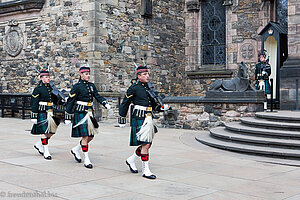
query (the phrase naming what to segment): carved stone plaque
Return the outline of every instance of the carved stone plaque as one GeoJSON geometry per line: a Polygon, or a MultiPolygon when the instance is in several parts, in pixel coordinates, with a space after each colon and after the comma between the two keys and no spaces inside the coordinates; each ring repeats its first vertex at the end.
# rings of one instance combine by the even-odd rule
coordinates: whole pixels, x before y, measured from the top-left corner
{"type": "Polygon", "coordinates": [[[257,62],[257,41],[252,39],[246,39],[246,40],[238,45],[238,55],[237,62],[239,63],[243,61],[250,62],[257,62]]]}
{"type": "Polygon", "coordinates": [[[9,27],[5,34],[4,39],[4,46],[7,53],[9,55],[13,57],[15,57],[21,53],[23,46],[23,35],[22,31],[19,26],[18,28],[18,23],[15,21],[12,20],[8,23],[9,27]]]}

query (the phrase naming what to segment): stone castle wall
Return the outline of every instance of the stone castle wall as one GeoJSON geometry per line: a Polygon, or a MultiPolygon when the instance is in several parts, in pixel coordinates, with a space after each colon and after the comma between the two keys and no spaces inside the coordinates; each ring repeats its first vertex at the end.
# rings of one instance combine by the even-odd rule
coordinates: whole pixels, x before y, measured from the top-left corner
{"type": "MultiPolygon", "coordinates": [[[[183,81],[184,77],[184,30],[183,1],[153,1],[152,17],[141,17],[141,0],[117,0],[95,1],[77,0],[71,1],[51,0],[46,2],[41,10],[22,13],[10,13],[0,16],[0,78],[1,92],[30,93],[39,79],[37,71],[49,63],[52,79],[59,88],[68,90],[77,81],[79,65],[87,60],[92,69],[92,79],[96,84],[100,91],[124,92],[130,85],[131,78],[135,78],[135,67],[131,61],[137,59],[137,64],[142,64],[140,58],[145,58],[148,66],[151,70],[151,76],[154,84],[161,88],[162,92],[175,94],[184,93],[183,81]],[[8,31],[17,26],[23,37],[19,36],[23,46],[20,54],[11,56],[7,51],[7,47],[5,42],[8,31]]],[[[14,33],[10,33],[12,38],[14,33]]]]}

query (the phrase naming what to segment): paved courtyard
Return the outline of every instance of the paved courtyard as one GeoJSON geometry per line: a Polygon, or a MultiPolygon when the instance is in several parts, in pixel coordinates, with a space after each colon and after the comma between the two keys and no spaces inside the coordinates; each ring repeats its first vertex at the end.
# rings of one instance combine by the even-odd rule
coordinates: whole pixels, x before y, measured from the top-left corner
{"type": "MultiPolygon", "coordinates": [[[[149,180],[141,177],[141,172],[134,174],[130,173],[125,163],[125,159],[132,154],[134,147],[128,147],[129,127],[123,128],[114,127],[114,121],[100,122],[100,134],[95,137],[90,146],[89,151],[90,158],[94,166],[92,170],[84,168],[82,163],[76,163],[70,152],[71,148],[79,141],[70,137],[70,128],[63,124],[58,129],[57,133],[50,141],[49,148],[53,159],[49,161],[42,158],[32,146],[40,137],[30,135],[31,121],[12,118],[0,118],[0,199],[90,199],[113,200],[142,199],[146,200],[165,199],[221,200],[275,200],[279,199],[294,200],[300,200],[300,168],[296,167],[256,161],[256,157],[237,154],[223,151],[204,146],[194,140],[194,135],[202,132],[177,129],[165,129],[161,128],[155,139],[150,156],[150,168],[157,176],[157,180],[149,180]]],[[[141,165],[138,161],[138,169],[141,169],[141,165]]]]}

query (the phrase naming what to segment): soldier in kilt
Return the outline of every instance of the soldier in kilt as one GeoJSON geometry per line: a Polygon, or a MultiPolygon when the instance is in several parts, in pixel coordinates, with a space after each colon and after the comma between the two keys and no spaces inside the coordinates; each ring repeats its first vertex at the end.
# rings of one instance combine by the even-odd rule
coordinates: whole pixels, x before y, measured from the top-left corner
{"type": "Polygon", "coordinates": [[[45,159],[51,160],[51,156],[48,149],[48,142],[54,133],[55,134],[57,128],[60,122],[59,118],[54,117],[53,110],[53,105],[57,103],[58,98],[52,93],[52,89],[50,85],[50,76],[49,71],[44,70],[40,72],[40,78],[41,80],[34,90],[32,94],[31,101],[31,106],[32,110],[31,115],[31,121],[33,122],[33,126],[30,134],[37,135],[41,135],[41,140],[35,143],[34,147],[40,154],[44,156],[45,159]]]}
{"type": "Polygon", "coordinates": [[[84,166],[87,168],[94,168],[89,158],[88,153],[88,144],[94,137],[94,136],[98,131],[98,124],[96,120],[93,115],[93,97],[107,109],[110,109],[110,106],[107,102],[105,98],[99,95],[97,89],[93,83],[89,82],[90,78],[90,68],[86,66],[80,68],[80,78],[78,82],[71,89],[67,103],[65,117],[65,122],[68,126],[72,124],[72,131],[71,136],[76,138],[81,137],[80,142],[70,151],[74,156],[76,161],[80,163],[81,161],[81,157],[79,152],[81,148],[84,155],[84,166]]]}
{"type": "Polygon", "coordinates": [[[259,62],[260,63],[256,64],[255,74],[256,84],[256,90],[260,90],[264,89],[265,93],[265,95],[270,94],[271,94],[271,90],[270,86],[269,77],[271,74],[271,67],[267,58],[266,51],[264,50],[263,52],[259,54],[259,62]],[[264,88],[259,87],[263,84],[264,88]]]}
{"type": "Polygon", "coordinates": [[[154,123],[152,117],[152,110],[159,111],[165,110],[162,108],[155,102],[155,100],[148,95],[147,90],[149,90],[147,83],[149,80],[149,75],[148,70],[146,66],[139,66],[136,72],[138,81],[129,87],[121,104],[119,110],[119,116],[118,122],[120,127],[124,127],[126,122],[126,117],[130,104],[134,104],[134,108],[131,117],[131,127],[130,142],[130,146],[138,146],[132,155],[125,161],[132,173],[138,173],[138,171],[135,164],[135,160],[140,157],[142,162],[142,176],[149,179],[154,179],[157,177],[150,171],[149,164],[149,150],[151,146],[154,135],[157,131],[157,128],[154,123]]]}

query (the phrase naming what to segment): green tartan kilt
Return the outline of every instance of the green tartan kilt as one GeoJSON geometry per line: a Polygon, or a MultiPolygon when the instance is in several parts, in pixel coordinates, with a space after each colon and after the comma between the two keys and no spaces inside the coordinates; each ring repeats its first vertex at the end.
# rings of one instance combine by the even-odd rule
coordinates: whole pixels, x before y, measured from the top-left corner
{"type": "Polygon", "coordinates": [[[138,146],[144,144],[151,144],[151,142],[138,141],[136,135],[140,130],[142,126],[145,119],[140,119],[132,118],[131,127],[130,142],[130,146],[138,146]]]}
{"type": "MultiPolygon", "coordinates": [[[[47,112],[39,112],[37,118],[37,124],[34,124],[31,131],[31,134],[36,135],[44,134],[48,134],[46,131],[48,127],[47,112]]],[[[48,133],[50,134],[54,134],[56,133],[48,133]]]]}
{"type": "Polygon", "coordinates": [[[87,112],[76,112],[75,110],[74,115],[72,122],[72,129],[71,137],[81,137],[85,136],[94,137],[93,135],[90,136],[88,132],[88,123],[87,121],[84,123],[74,128],[73,127],[74,126],[79,122],[86,116],[87,112]]]}

